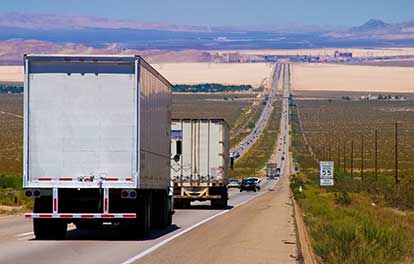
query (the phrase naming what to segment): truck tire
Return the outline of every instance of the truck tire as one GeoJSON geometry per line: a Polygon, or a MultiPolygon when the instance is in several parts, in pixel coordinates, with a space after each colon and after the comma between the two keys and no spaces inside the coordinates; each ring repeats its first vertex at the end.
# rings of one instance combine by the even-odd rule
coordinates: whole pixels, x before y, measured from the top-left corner
{"type": "Polygon", "coordinates": [[[137,220],[135,228],[136,232],[139,236],[144,236],[150,232],[151,226],[151,220],[152,198],[152,194],[147,192],[145,193],[144,193],[141,201],[138,207],[139,209],[137,213],[137,220]]]}
{"type": "Polygon", "coordinates": [[[176,198],[174,198],[173,205],[174,209],[182,209],[182,199],[176,198]]]}
{"type": "Polygon", "coordinates": [[[34,220],[33,218],[33,228],[36,239],[41,240],[61,240],[65,238],[67,230],[67,223],[62,221],[59,219],[39,219],[35,218],[34,220]]]}
{"type": "Polygon", "coordinates": [[[136,199],[137,200],[136,213],[136,219],[125,219],[119,223],[120,232],[122,237],[128,239],[140,239],[145,237],[149,232],[151,228],[151,193],[147,192],[139,192],[136,199]]]}
{"type": "MultiPolygon", "coordinates": [[[[67,231],[67,223],[59,219],[42,219],[35,218],[33,221],[33,228],[36,239],[43,240],[59,240],[64,239],[67,231]]],[[[52,196],[43,196],[35,199],[34,204],[34,213],[52,213],[52,196]]]]}
{"type": "Polygon", "coordinates": [[[157,228],[164,228],[169,225],[168,224],[169,211],[168,204],[168,196],[166,192],[162,190],[156,192],[154,192],[152,196],[152,213],[151,220],[153,221],[150,226],[157,228]]]}
{"type": "Polygon", "coordinates": [[[211,207],[213,208],[226,209],[228,206],[228,189],[225,187],[221,187],[223,188],[217,188],[213,190],[213,193],[216,194],[220,194],[222,198],[221,199],[217,199],[211,200],[211,207]]]}

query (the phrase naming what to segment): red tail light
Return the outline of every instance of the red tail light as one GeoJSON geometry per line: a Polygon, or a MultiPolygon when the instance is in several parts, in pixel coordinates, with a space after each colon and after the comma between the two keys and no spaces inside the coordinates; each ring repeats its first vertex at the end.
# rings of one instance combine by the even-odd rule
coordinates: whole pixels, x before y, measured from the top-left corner
{"type": "Polygon", "coordinates": [[[27,190],[25,193],[25,196],[30,198],[30,196],[31,198],[33,194],[31,190],[27,190]]]}

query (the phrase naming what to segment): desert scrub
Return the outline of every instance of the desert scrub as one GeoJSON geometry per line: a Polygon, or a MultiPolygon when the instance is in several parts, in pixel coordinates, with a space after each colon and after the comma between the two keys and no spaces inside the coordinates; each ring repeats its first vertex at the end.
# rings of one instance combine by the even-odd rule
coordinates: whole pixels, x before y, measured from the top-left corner
{"type": "Polygon", "coordinates": [[[5,210],[0,213],[14,213],[20,211],[24,211],[33,208],[33,200],[25,197],[22,188],[22,176],[4,175],[0,175],[0,205],[12,207],[17,207],[13,210],[5,210]]]}
{"type": "Polygon", "coordinates": [[[243,112],[237,120],[231,132],[231,148],[237,146],[245,137],[249,135],[254,128],[256,123],[260,117],[263,111],[264,107],[263,103],[258,104],[250,106],[245,108],[243,112]]]}
{"type": "MultiPolygon", "coordinates": [[[[323,263],[365,263],[369,264],[384,263],[412,263],[414,259],[414,240],[412,235],[414,231],[414,213],[400,211],[394,208],[386,207],[392,205],[396,208],[398,204],[408,206],[414,199],[413,184],[405,182],[397,186],[393,183],[393,179],[387,175],[381,174],[376,177],[368,172],[363,179],[353,176],[341,169],[335,171],[335,186],[323,188],[319,187],[319,174],[318,165],[313,159],[304,141],[302,131],[296,114],[296,110],[293,106],[291,110],[292,134],[292,151],[300,169],[299,174],[304,185],[302,194],[295,196],[304,213],[304,220],[310,231],[312,247],[323,263]]],[[[296,184],[292,184],[292,190],[296,189],[296,184]]]]}
{"type": "Polygon", "coordinates": [[[336,202],[336,197],[341,193],[330,192],[326,192],[318,187],[312,186],[308,186],[304,190],[304,198],[300,199],[300,203],[305,213],[305,222],[308,226],[311,232],[312,242],[312,246],[316,254],[321,257],[324,263],[400,263],[409,253],[410,245],[412,245],[407,236],[404,226],[393,223],[385,219],[380,219],[376,208],[370,208],[364,197],[359,194],[356,195],[348,194],[352,200],[359,200],[360,203],[343,205],[336,202]]]}

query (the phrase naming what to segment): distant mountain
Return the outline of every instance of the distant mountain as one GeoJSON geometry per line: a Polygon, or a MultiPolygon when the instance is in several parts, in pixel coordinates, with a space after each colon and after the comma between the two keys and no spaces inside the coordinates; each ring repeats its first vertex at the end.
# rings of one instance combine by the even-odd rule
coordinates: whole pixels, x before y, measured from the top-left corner
{"type": "Polygon", "coordinates": [[[357,27],[353,27],[345,30],[335,31],[325,34],[322,36],[333,39],[354,40],[377,40],[383,42],[395,42],[400,45],[404,43],[411,46],[414,41],[414,21],[398,23],[385,23],[384,21],[375,19],[371,19],[362,25],[357,27]]]}
{"type": "Polygon", "coordinates": [[[4,27],[26,29],[47,30],[66,29],[73,29],[77,30],[86,29],[120,29],[143,30],[154,30],[180,32],[244,32],[248,31],[271,32],[277,32],[281,33],[290,32],[302,33],[317,32],[326,32],[330,30],[338,29],[338,27],[328,26],[306,25],[297,24],[277,25],[219,26],[203,26],[179,25],[156,23],[143,23],[134,21],[120,20],[114,20],[103,18],[87,16],[69,16],[46,14],[32,14],[10,13],[4,13],[0,15],[0,27],[4,27]]]}
{"type": "Polygon", "coordinates": [[[387,28],[391,24],[388,24],[381,20],[375,19],[371,19],[368,21],[360,26],[351,28],[351,31],[355,31],[357,32],[375,30],[387,28]]]}
{"type": "Polygon", "coordinates": [[[153,30],[178,31],[193,32],[204,32],[209,30],[208,27],[164,24],[152,23],[142,23],[134,21],[130,21],[112,20],[104,18],[91,17],[87,16],[69,16],[46,14],[32,14],[10,13],[4,13],[0,15],[0,27],[5,27],[27,29],[45,30],[64,29],[85,29],[89,28],[104,29],[130,29],[153,30]]]}
{"type": "Polygon", "coordinates": [[[40,14],[2,13],[0,17],[0,63],[21,63],[22,53],[106,53],[113,54],[126,53],[141,54],[149,60],[158,62],[179,61],[183,62],[194,61],[210,61],[208,50],[276,49],[296,49],[330,47],[336,48],[357,47],[385,47],[414,46],[414,22],[394,23],[387,23],[380,20],[372,19],[360,26],[349,28],[330,26],[315,26],[296,24],[281,25],[207,26],[175,25],[152,23],[144,23],[133,21],[125,21],[83,16],[68,16],[40,14]]]}

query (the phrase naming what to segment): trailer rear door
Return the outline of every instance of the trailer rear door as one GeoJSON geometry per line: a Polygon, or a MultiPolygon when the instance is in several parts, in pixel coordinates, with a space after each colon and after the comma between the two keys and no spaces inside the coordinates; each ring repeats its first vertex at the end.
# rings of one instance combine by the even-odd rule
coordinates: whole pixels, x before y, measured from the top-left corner
{"type": "Polygon", "coordinates": [[[136,180],[137,158],[137,95],[136,64],[134,58],[116,60],[104,58],[98,59],[93,57],[89,59],[34,57],[26,58],[25,109],[25,187],[100,187],[133,186],[136,180]]]}

